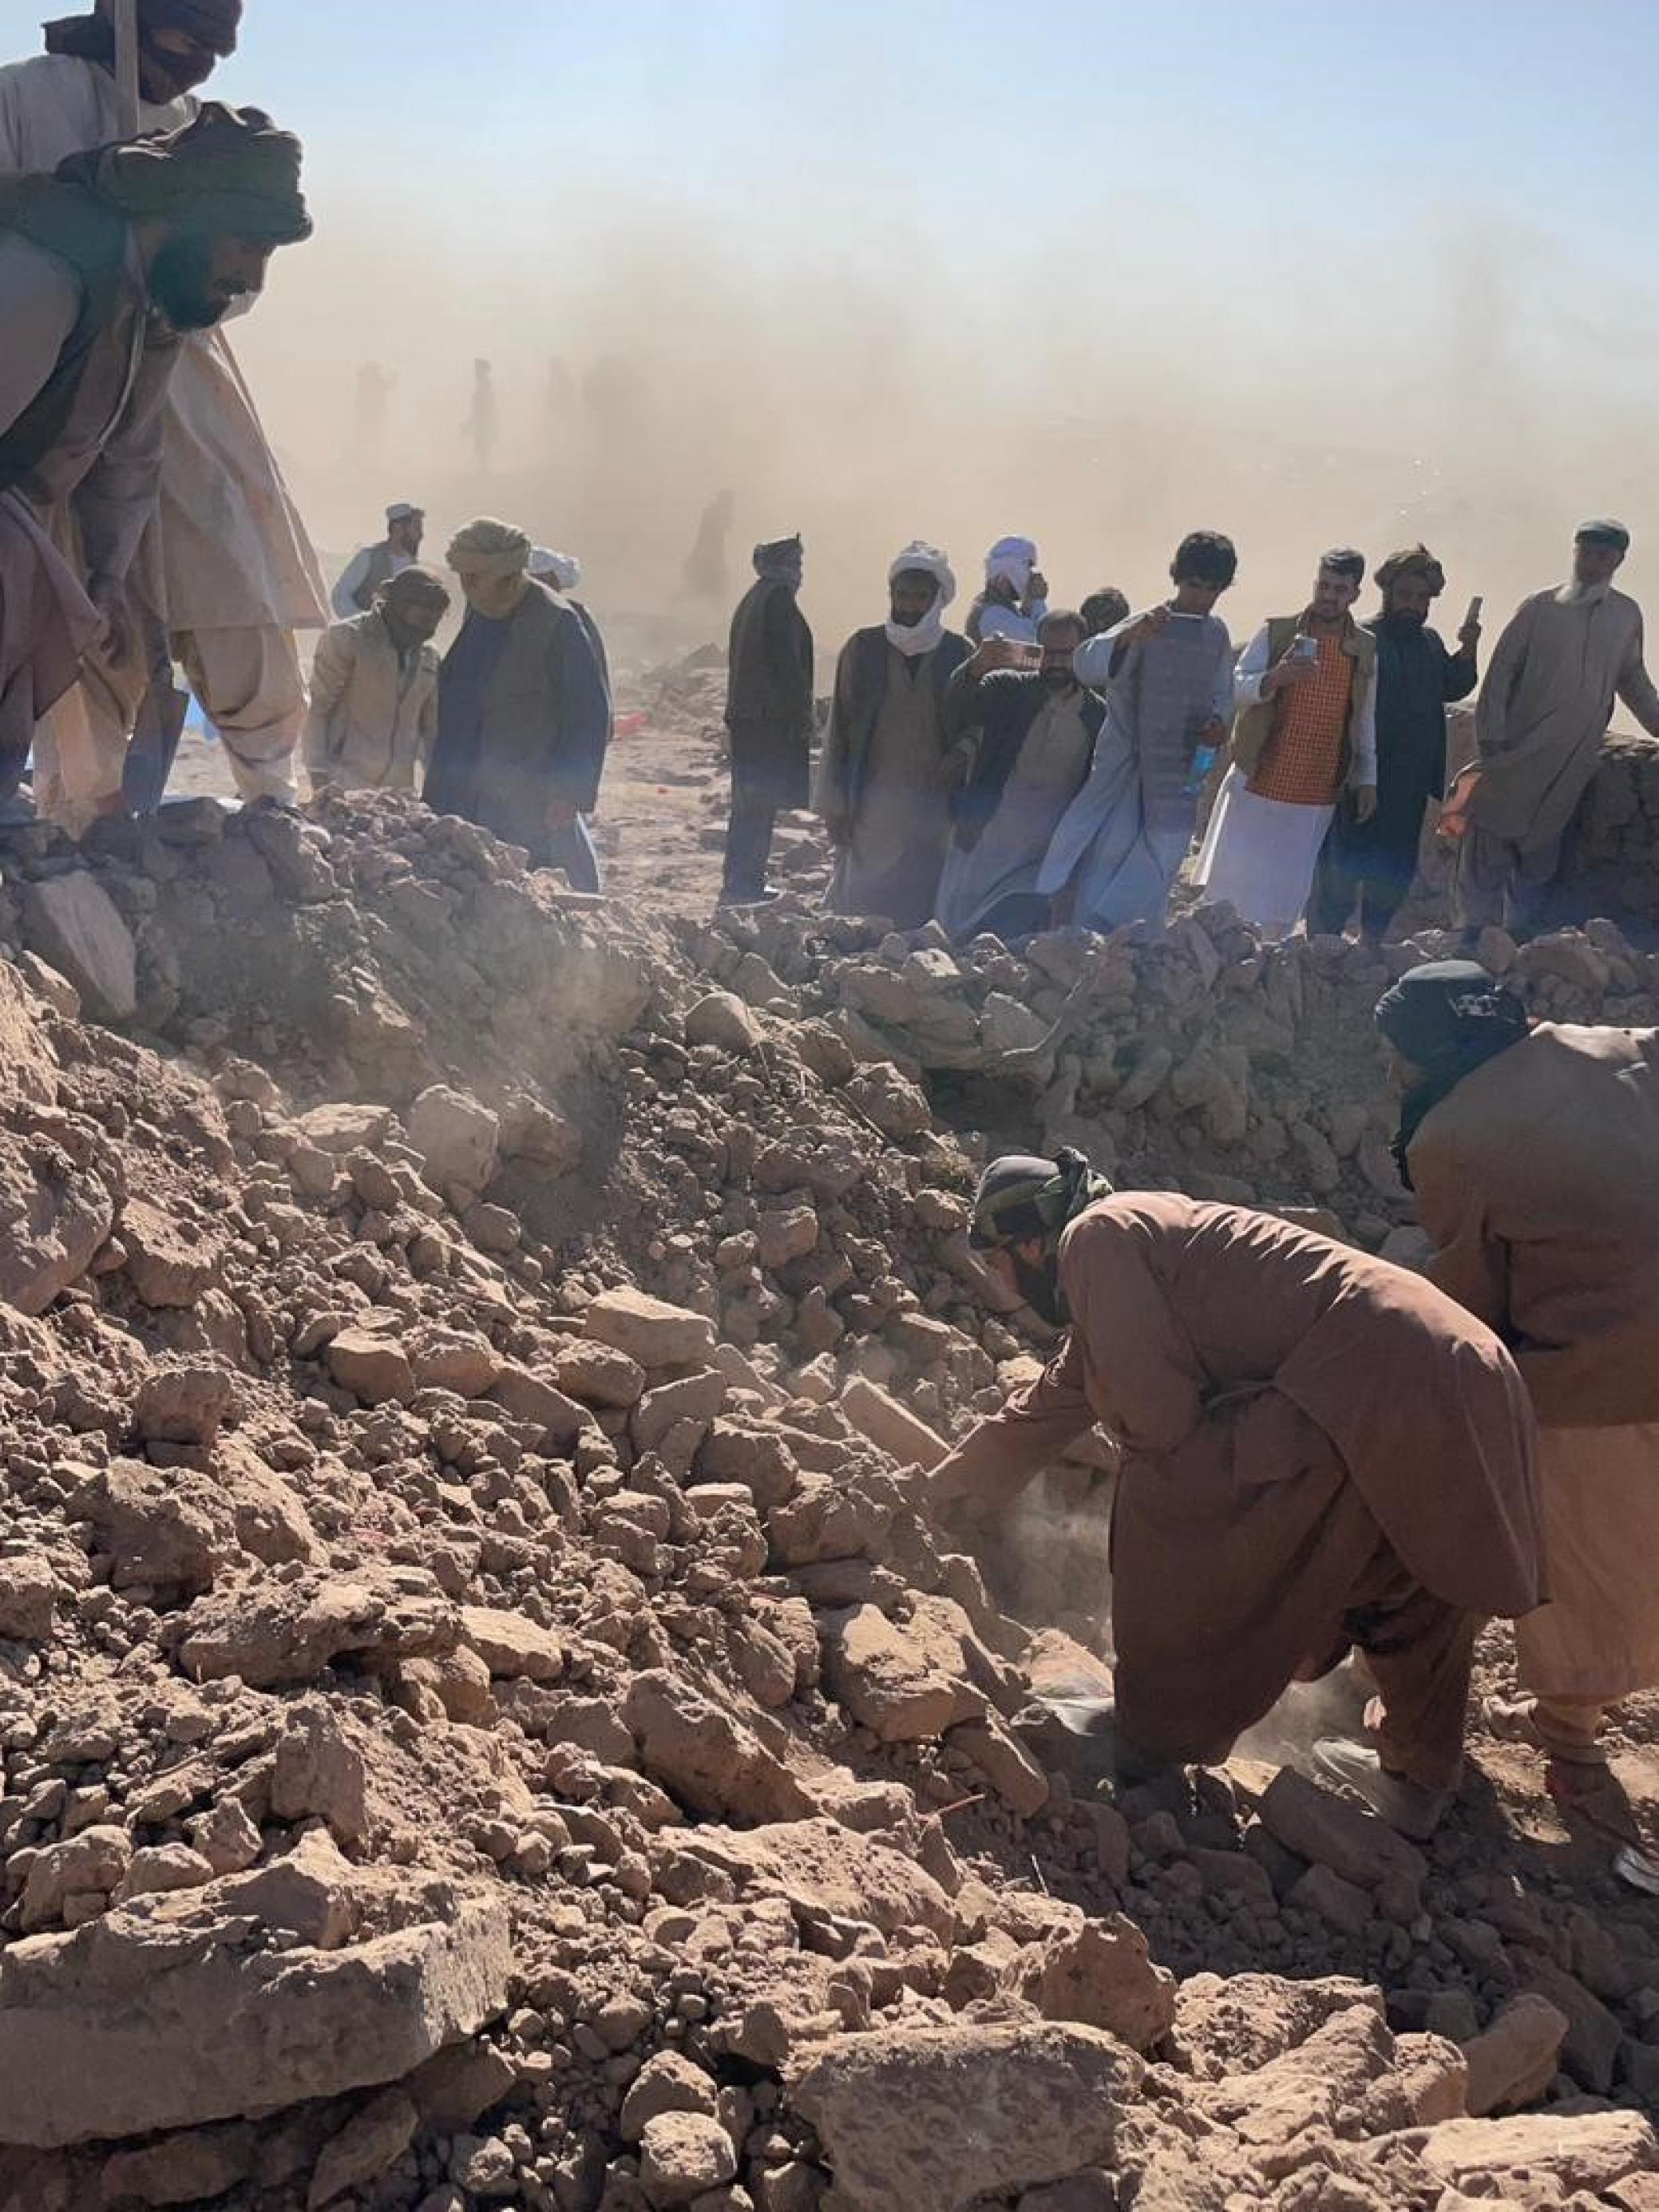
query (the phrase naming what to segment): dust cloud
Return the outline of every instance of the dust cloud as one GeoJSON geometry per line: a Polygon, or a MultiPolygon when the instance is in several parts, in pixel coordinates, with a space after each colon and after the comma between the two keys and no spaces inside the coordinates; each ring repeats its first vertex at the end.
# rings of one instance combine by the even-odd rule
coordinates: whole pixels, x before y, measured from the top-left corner
{"type": "Polygon", "coordinates": [[[585,596],[666,650],[720,635],[755,539],[801,529],[809,544],[805,605],[828,650],[854,625],[881,617],[886,563],[915,535],[945,544],[957,562],[964,611],[987,544],[1008,530],[1036,536],[1058,602],[1112,581],[1140,604],[1158,592],[1173,544],[1192,526],[1225,529],[1241,547],[1241,581],[1223,610],[1241,635],[1271,609],[1299,604],[1319,549],[1351,541],[1373,557],[1421,534],[1447,563],[1446,628],[1480,591],[1490,624],[1565,570],[1571,526],[1588,512],[1616,511],[1636,529],[1635,590],[1658,488],[1639,426],[1659,323],[1624,286],[1564,285],[1550,246],[1498,219],[1449,211],[1379,265],[1364,252],[1287,250],[1285,275],[1225,264],[1195,222],[1127,223],[1111,251],[1082,253],[1061,232],[1020,260],[967,278],[914,239],[862,254],[722,240],[685,212],[620,205],[487,211],[472,231],[460,213],[416,240],[392,200],[323,222],[313,246],[283,259],[270,294],[236,340],[312,530],[331,560],[370,536],[388,499],[418,498],[431,514],[430,558],[471,514],[502,513],[586,563],[585,596]],[[682,574],[704,509],[725,489],[733,495],[726,592],[698,597],[682,574]],[[476,356],[491,361],[501,427],[486,461],[465,436],[476,356]],[[377,400],[362,373],[372,363],[391,380],[377,400]]]}

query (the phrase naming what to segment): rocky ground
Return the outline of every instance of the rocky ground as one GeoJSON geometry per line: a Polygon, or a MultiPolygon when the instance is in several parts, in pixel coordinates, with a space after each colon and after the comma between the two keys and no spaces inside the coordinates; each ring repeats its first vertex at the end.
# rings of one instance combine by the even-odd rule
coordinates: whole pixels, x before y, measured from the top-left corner
{"type": "MultiPolygon", "coordinates": [[[[1409,952],[1259,944],[1224,910],[1188,918],[1158,946],[1054,936],[1015,953],[823,919],[807,900],[714,921],[716,675],[682,666],[638,692],[605,808],[617,896],[577,899],[483,836],[399,799],[332,804],[307,821],[194,799],[76,848],[29,829],[0,851],[0,2212],[152,2206],[740,2212],[1456,2211],[1468,2204],[1659,2206],[1659,1905],[1617,1884],[1606,1837],[1561,1820],[1534,1758],[1477,1734],[1465,1800],[1431,1849],[1415,1850],[1297,1771],[1311,1726],[1356,1719],[1346,1683],[1292,1703],[1224,1770],[1114,1799],[1054,1708],[1105,1683],[1101,1536],[1111,1455],[1097,1443],[1047,1477],[993,1558],[945,1554],[921,1507],[925,1470],[1042,1352],[993,1312],[965,1234],[968,1191],[988,1144],[1076,1139],[1127,1177],[1280,1206],[1410,1259],[1369,1006],[1409,952]]],[[[1659,963],[1605,925],[1486,954],[1548,1012],[1654,1022],[1659,963]]],[[[1621,1720],[1615,1764],[1639,1814],[1659,1796],[1659,1706],[1637,1700],[1621,1720]]],[[[805,831],[786,845],[783,879],[811,886],[823,862],[805,831]]],[[[1506,1640],[1492,1635],[1486,1682],[1509,1683],[1506,1640]]]]}

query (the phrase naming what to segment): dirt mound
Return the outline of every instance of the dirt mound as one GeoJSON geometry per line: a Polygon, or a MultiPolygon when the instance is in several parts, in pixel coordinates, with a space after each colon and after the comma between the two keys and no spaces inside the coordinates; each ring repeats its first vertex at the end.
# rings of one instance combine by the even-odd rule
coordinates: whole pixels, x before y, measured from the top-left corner
{"type": "MultiPolygon", "coordinates": [[[[1042,941],[1024,960],[776,911],[720,927],[572,898],[483,835],[391,799],[298,818],[191,802],[76,850],[33,828],[0,847],[0,2209],[157,2205],[735,2211],[1449,2207],[1465,2199],[1640,2208],[1659,2184],[1659,1928],[1559,1828],[1523,1755],[1479,1746],[1483,1784],[1426,1856],[1266,1760],[1113,1802],[1038,1692],[1099,1677],[1098,1563],[1062,1541],[1018,1593],[941,1548],[917,1505],[919,1469],[1024,1370],[1034,1348],[986,1310],[965,1205],[985,1132],[1075,1133],[1137,1171],[1335,1212],[1370,1243],[1404,1218],[1378,1168],[1387,1124],[1365,1019],[1375,963],[1327,946],[1266,954],[1223,915],[1155,948],[1042,941]]],[[[1532,948],[1515,963],[1542,1004],[1642,1018],[1649,963],[1606,933],[1532,948]]],[[[1040,1493],[1038,1513],[1076,1511],[1109,1470],[1083,1461],[1040,1493]]],[[[1633,1782],[1650,1759],[1654,1716],[1636,1705],[1617,1747],[1633,1782]]]]}

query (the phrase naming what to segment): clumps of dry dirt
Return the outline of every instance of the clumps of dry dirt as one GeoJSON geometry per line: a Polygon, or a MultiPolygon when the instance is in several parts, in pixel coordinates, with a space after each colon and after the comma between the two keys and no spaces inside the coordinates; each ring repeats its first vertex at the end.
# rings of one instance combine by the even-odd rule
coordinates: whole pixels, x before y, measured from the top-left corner
{"type": "MultiPolygon", "coordinates": [[[[189,804],[76,850],[30,829],[0,850],[0,2206],[9,2212],[197,2203],[229,2212],[465,2212],[503,2203],[575,2212],[1147,2211],[1153,2206],[1443,2212],[1468,2199],[1642,2209],[1659,2181],[1659,1928],[1553,1827],[1534,1773],[1481,1752],[1483,1784],[1428,1854],[1267,1762],[1116,1799],[1042,1697],[1102,1680],[1098,1553],[1057,1541],[1017,1588],[941,1545],[921,1507],[923,1470],[1030,1366],[1034,1347],[994,1315],[964,1229],[985,1133],[1075,1130],[1133,1167],[1228,1176],[1255,1197],[1332,1206],[1368,1242],[1394,1234],[1404,1210],[1366,1167],[1384,1112],[1364,1056],[1363,957],[1318,946],[1266,955],[1222,915],[1154,948],[1041,941],[1025,960],[777,911],[708,925],[574,899],[481,834],[390,799],[297,817],[189,804]]],[[[1644,957],[1604,937],[1532,948],[1514,964],[1541,1001],[1635,1015],[1651,980],[1644,957]]],[[[1044,1492],[1056,1513],[1097,1515],[1110,1457],[1096,1447],[1044,1492]]],[[[1631,1712],[1620,1758],[1646,1757],[1652,1717],[1631,1712]]]]}

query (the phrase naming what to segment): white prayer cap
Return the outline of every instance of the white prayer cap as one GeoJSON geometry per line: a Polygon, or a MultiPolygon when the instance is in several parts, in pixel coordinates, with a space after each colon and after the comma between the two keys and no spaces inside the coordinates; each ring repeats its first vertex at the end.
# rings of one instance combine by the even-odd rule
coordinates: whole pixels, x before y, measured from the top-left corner
{"type": "Polygon", "coordinates": [[[932,574],[940,587],[937,604],[941,609],[949,605],[957,595],[957,580],[946,554],[940,549],[926,541],[917,540],[907,546],[894,560],[888,573],[890,584],[908,570],[932,574]]]}
{"type": "Polygon", "coordinates": [[[424,510],[417,506],[404,501],[390,504],[386,512],[386,519],[388,525],[410,519],[424,519],[424,510]]]}
{"type": "Polygon", "coordinates": [[[547,548],[538,547],[532,554],[528,569],[532,577],[549,584],[560,592],[574,590],[581,580],[582,568],[579,559],[547,548]]]}
{"type": "Polygon", "coordinates": [[[1024,594],[1038,561],[1038,548],[1030,538],[1010,536],[997,541],[986,558],[986,582],[1006,581],[1024,594]]]}

